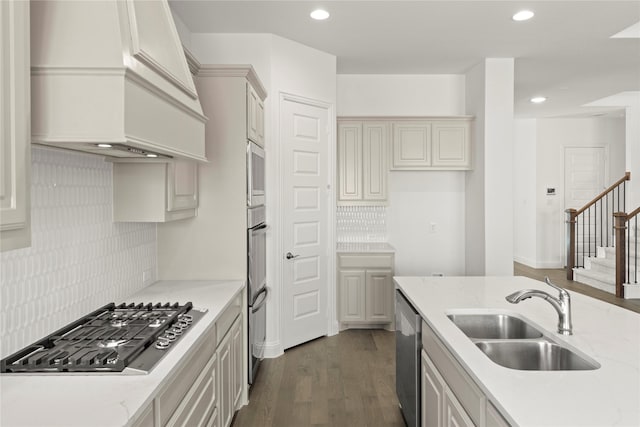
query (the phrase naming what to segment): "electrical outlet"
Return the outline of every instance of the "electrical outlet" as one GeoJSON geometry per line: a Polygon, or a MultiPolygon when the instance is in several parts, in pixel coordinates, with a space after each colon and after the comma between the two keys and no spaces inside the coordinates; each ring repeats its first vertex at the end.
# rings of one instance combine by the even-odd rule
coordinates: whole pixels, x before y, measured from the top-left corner
{"type": "Polygon", "coordinates": [[[435,222],[431,222],[430,225],[430,231],[431,233],[435,233],[437,228],[437,224],[435,222]]]}

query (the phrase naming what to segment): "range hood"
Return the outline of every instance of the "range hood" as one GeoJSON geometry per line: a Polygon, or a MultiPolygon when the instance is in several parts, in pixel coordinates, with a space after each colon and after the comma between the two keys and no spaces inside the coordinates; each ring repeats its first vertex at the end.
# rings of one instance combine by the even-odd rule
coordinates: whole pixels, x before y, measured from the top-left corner
{"type": "Polygon", "coordinates": [[[116,157],[175,157],[206,161],[204,139],[206,122],[169,7],[166,0],[77,0],[31,0],[31,45],[32,143],[47,145],[116,157]]]}

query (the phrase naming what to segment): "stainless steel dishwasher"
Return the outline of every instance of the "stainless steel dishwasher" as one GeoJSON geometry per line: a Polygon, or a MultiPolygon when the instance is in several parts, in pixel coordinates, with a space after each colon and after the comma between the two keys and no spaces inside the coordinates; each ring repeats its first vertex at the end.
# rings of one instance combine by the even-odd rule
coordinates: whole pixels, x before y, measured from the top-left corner
{"type": "Polygon", "coordinates": [[[420,427],[421,413],[421,371],[420,367],[421,359],[421,317],[405,297],[400,290],[396,290],[396,303],[395,307],[396,319],[396,391],[403,416],[408,427],[420,427]]]}

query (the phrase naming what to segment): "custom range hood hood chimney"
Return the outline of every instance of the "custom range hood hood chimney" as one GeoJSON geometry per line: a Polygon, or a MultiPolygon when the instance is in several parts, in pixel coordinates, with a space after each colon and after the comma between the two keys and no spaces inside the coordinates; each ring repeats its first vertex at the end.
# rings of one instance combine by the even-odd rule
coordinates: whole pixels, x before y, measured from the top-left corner
{"type": "Polygon", "coordinates": [[[169,7],[166,0],[94,0],[90,1],[48,0],[31,0],[31,45],[32,143],[47,145],[121,158],[144,158],[149,157],[184,158],[205,161],[204,126],[206,122],[169,7]]]}

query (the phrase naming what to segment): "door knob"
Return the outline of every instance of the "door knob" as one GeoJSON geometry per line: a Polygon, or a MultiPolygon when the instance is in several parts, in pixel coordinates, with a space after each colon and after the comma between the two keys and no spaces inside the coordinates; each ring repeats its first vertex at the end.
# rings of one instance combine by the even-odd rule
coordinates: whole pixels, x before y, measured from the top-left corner
{"type": "Polygon", "coordinates": [[[291,259],[299,257],[299,255],[294,255],[290,252],[287,252],[286,257],[286,259],[291,259]]]}

